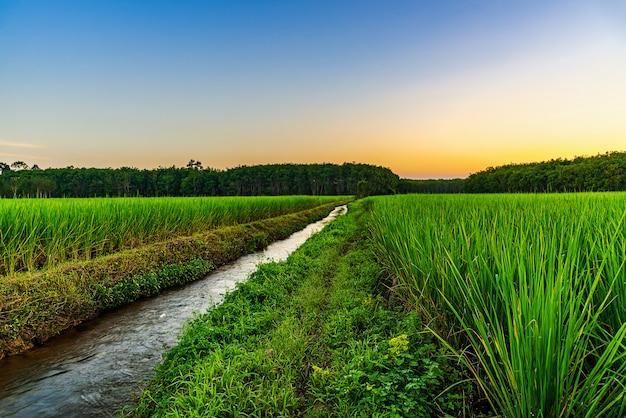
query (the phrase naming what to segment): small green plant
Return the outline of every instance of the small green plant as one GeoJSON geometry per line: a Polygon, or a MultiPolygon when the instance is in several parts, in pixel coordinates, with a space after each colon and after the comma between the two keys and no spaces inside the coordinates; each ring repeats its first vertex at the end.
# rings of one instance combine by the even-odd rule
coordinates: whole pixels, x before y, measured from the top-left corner
{"type": "MultiPolygon", "coordinates": [[[[323,375],[314,371],[311,392],[318,399],[328,405],[333,405],[346,410],[345,417],[363,413],[367,416],[412,417],[429,417],[447,414],[454,415],[469,411],[469,404],[464,397],[463,392],[468,398],[475,390],[466,376],[462,377],[462,370],[456,371],[444,349],[426,333],[418,333],[418,329],[410,328],[411,336],[405,333],[385,340],[380,340],[381,336],[373,340],[353,342],[323,375]],[[445,389],[455,386],[453,390],[445,389]]],[[[412,317],[397,326],[419,325],[412,317]]]]}
{"type": "Polygon", "coordinates": [[[397,356],[403,353],[408,350],[409,340],[408,342],[408,337],[406,334],[402,334],[397,337],[391,338],[388,343],[389,347],[388,349],[392,356],[397,356]]]}
{"type": "Polygon", "coordinates": [[[159,270],[141,275],[132,277],[117,283],[110,288],[98,283],[91,285],[93,292],[92,300],[99,305],[101,310],[106,310],[113,309],[136,300],[141,297],[147,297],[155,295],[164,289],[185,284],[186,283],[197,280],[205,276],[215,267],[211,262],[203,260],[195,260],[185,265],[178,265],[174,264],[166,266],[159,270]]]}

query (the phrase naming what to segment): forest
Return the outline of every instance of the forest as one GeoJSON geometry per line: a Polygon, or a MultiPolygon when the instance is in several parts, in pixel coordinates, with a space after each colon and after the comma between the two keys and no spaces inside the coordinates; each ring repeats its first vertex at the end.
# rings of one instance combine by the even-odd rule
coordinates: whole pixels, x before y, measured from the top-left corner
{"type": "Polygon", "coordinates": [[[495,167],[490,167],[472,174],[465,179],[442,179],[420,180],[400,179],[398,187],[398,193],[527,193],[605,191],[626,191],[626,152],[608,152],[594,156],[577,157],[571,160],[563,159],[553,159],[548,161],[519,164],[511,164],[495,167]]]}
{"type": "Polygon", "coordinates": [[[157,196],[212,196],[305,195],[356,195],[360,197],[371,195],[392,194],[397,192],[399,177],[388,168],[359,163],[329,164],[280,164],[244,166],[223,170],[203,167],[200,161],[191,160],[184,168],[173,167],[152,169],[122,168],[56,168],[40,169],[36,166],[30,167],[21,161],[12,164],[0,163],[0,197],[73,197],[138,196],[150,197],[157,196]]]}
{"type": "Polygon", "coordinates": [[[422,180],[400,179],[397,188],[398,193],[444,194],[451,193],[525,193],[626,191],[626,152],[608,152],[594,156],[580,156],[570,160],[566,159],[553,159],[548,161],[519,164],[511,164],[495,167],[490,167],[472,174],[464,179],[459,178],[451,179],[426,179],[422,180]]]}
{"type": "Polygon", "coordinates": [[[461,193],[465,192],[465,179],[457,178],[452,179],[423,179],[419,180],[413,179],[400,179],[398,186],[398,193],[405,194],[411,193],[434,194],[461,193]]]}
{"type": "Polygon", "coordinates": [[[0,162],[0,197],[44,197],[169,196],[348,195],[359,196],[414,193],[432,194],[463,193],[530,193],[553,192],[626,191],[626,152],[608,152],[600,155],[520,164],[510,164],[497,167],[490,167],[472,174],[465,179],[401,179],[388,168],[360,163],[329,164],[277,164],[237,167],[224,170],[203,167],[201,162],[192,160],[184,167],[160,167],[156,169],[118,168],[56,168],[40,169],[36,166],[29,167],[21,161],[10,164],[0,162]]]}
{"type": "Polygon", "coordinates": [[[465,192],[473,193],[566,192],[601,191],[621,191],[626,190],[626,152],[609,152],[589,157],[577,157],[571,160],[563,159],[554,159],[542,162],[523,164],[511,164],[498,167],[490,167],[482,171],[470,175],[465,181],[465,192]]]}

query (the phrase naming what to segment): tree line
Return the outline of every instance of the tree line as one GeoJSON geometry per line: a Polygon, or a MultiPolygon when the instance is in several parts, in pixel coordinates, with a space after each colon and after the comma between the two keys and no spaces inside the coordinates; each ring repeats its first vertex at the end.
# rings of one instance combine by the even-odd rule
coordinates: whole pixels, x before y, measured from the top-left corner
{"type": "Polygon", "coordinates": [[[465,181],[465,191],[471,193],[565,192],[600,191],[621,191],[626,190],[626,152],[609,152],[590,157],[577,157],[571,160],[563,159],[553,159],[549,161],[524,164],[513,164],[487,169],[470,175],[465,181]]]}
{"type": "Polygon", "coordinates": [[[359,163],[329,164],[277,164],[239,167],[223,170],[204,168],[199,161],[191,160],[186,167],[161,167],[156,169],[118,168],[55,168],[41,169],[36,166],[30,167],[20,160],[9,165],[0,161],[0,197],[83,197],[126,196],[239,196],[266,195],[354,195],[361,196],[401,193],[520,193],[602,191],[626,190],[626,152],[609,152],[590,157],[577,157],[571,160],[561,159],[522,164],[512,164],[489,168],[472,174],[466,179],[449,179],[423,180],[401,179],[388,168],[359,163]]]}
{"type": "Polygon", "coordinates": [[[520,164],[510,164],[497,167],[490,167],[486,169],[472,174],[466,179],[453,179],[419,180],[401,179],[398,186],[398,193],[532,193],[555,192],[612,191],[626,191],[626,152],[608,152],[597,156],[579,157],[570,160],[566,159],[553,159],[548,161],[520,164]]]}
{"type": "Polygon", "coordinates": [[[21,161],[11,164],[0,163],[0,197],[89,197],[142,196],[146,197],[161,196],[242,196],[265,195],[370,195],[391,194],[397,191],[399,177],[388,168],[359,163],[329,164],[280,164],[244,166],[223,170],[204,168],[200,162],[192,160],[184,167],[161,167],[156,169],[118,168],[76,168],[72,167],[40,169],[36,166],[29,167],[21,161]]]}
{"type": "Polygon", "coordinates": [[[425,179],[421,180],[407,179],[400,179],[398,186],[398,193],[404,193],[402,194],[410,193],[433,194],[458,193],[463,193],[465,190],[465,179],[459,178],[453,179],[425,179]]]}

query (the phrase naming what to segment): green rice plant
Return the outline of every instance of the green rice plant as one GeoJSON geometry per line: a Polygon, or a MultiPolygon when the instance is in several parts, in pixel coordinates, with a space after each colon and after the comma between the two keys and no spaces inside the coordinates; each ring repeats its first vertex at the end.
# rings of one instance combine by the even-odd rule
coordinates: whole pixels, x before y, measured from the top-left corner
{"type": "Polygon", "coordinates": [[[396,290],[428,321],[433,332],[471,367],[479,384],[496,411],[507,417],[623,416],[625,409],[626,361],[625,288],[626,232],[624,228],[625,194],[582,194],[578,195],[407,196],[376,198],[372,228],[378,256],[396,278],[396,290]]]}
{"type": "Polygon", "coordinates": [[[141,297],[150,296],[163,289],[203,277],[214,266],[220,266],[248,253],[260,250],[273,241],[286,238],[292,233],[325,216],[338,202],[331,202],[308,210],[239,225],[225,227],[215,230],[126,250],[91,260],[64,263],[41,271],[19,273],[4,277],[0,283],[0,358],[27,350],[33,343],[41,342],[78,323],[92,318],[102,312],[141,297]]]}
{"type": "Polygon", "coordinates": [[[189,323],[177,346],[164,355],[164,362],[157,367],[155,376],[127,416],[140,417],[180,416],[319,417],[397,417],[470,416],[468,395],[475,392],[456,363],[430,333],[424,330],[415,312],[407,312],[384,297],[385,289],[380,284],[383,276],[378,264],[371,256],[361,201],[351,206],[350,212],[335,221],[310,239],[284,262],[264,264],[234,291],[226,295],[223,303],[212,308],[189,323]]]}
{"type": "Polygon", "coordinates": [[[0,199],[0,275],[35,269],[73,260],[83,260],[129,248],[208,231],[219,227],[255,221],[311,208],[328,202],[343,200],[339,197],[287,196],[283,197],[213,197],[191,198],[118,198],[70,199],[0,199]]]}

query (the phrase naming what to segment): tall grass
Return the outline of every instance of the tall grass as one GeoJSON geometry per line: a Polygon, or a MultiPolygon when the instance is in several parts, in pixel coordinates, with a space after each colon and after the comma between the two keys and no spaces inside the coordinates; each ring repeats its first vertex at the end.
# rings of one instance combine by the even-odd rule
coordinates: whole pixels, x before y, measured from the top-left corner
{"type": "Polygon", "coordinates": [[[0,200],[0,275],[56,264],[63,261],[85,259],[174,237],[190,235],[223,226],[238,224],[281,215],[310,208],[339,198],[333,197],[290,196],[283,197],[130,198],[62,199],[26,199],[0,200]]]}
{"type": "Polygon", "coordinates": [[[626,412],[626,275],[624,268],[626,257],[626,193],[614,194],[449,196],[404,196],[375,198],[372,228],[379,256],[394,275],[398,292],[429,322],[432,330],[471,367],[486,396],[497,412],[507,417],[569,417],[624,416],[626,412]]]}

